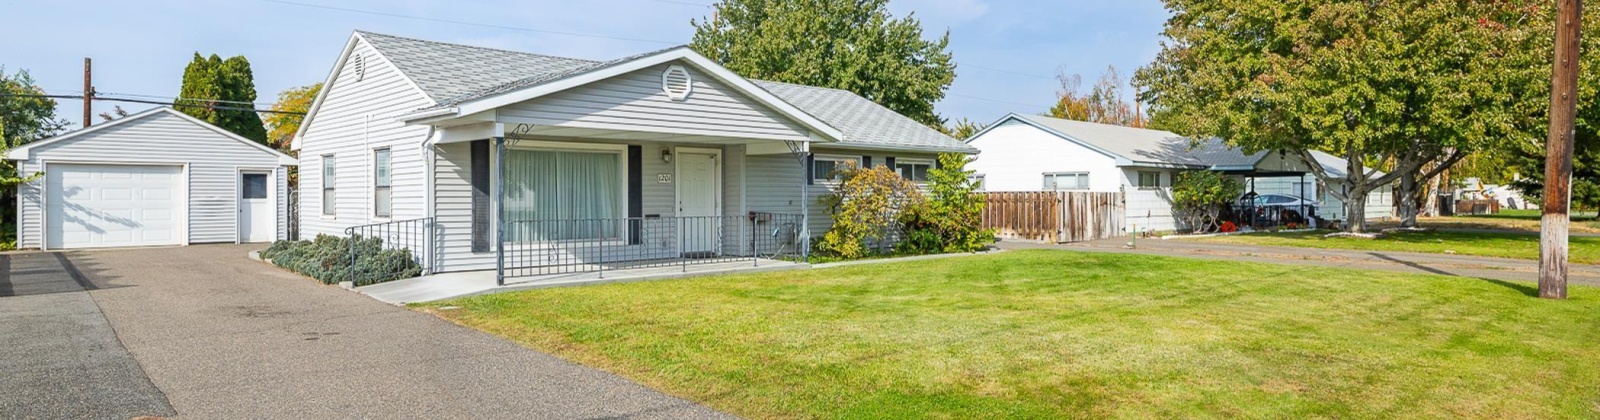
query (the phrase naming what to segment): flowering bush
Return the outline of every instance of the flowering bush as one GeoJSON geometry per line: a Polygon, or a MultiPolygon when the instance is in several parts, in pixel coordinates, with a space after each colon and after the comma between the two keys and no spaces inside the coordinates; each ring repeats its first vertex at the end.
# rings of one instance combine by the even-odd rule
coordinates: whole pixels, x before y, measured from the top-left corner
{"type": "Polygon", "coordinates": [[[1229,233],[1238,231],[1238,227],[1234,223],[1230,221],[1224,221],[1220,226],[1218,230],[1224,233],[1229,233]]]}

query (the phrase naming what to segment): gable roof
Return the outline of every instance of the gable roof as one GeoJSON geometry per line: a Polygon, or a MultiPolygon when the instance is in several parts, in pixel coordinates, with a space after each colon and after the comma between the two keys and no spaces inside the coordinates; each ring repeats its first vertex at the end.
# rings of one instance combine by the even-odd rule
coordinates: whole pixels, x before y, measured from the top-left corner
{"type": "Polygon", "coordinates": [[[277,157],[280,165],[298,165],[297,159],[252,140],[245,138],[209,123],[203,121],[169,107],[156,107],[107,122],[53,137],[33,142],[10,150],[6,156],[6,160],[26,160],[31,159],[31,150],[39,148],[85,135],[108,130],[156,115],[167,114],[172,115],[218,134],[223,137],[246,144],[277,157]]]}
{"type": "Polygon", "coordinates": [[[468,115],[481,107],[525,100],[619,73],[669,61],[682,60],[708,73],[734,88],[835,142],[828,146],[975,153],[975,148],[848,91],[747,79],[735,74],[684,46],[678,46],[605,61],[575,59],[425,40],[358,31],[355,36],[364,39],[435,103],[401,119],[412,120],[451,114],[468,115]]]}
{"type": "Polygon", "coordinates": [[[426,95],[441,105],[520,79],[562,73],[599,64],[593,60],[559,57],[418,39],[361,31],[356,31],[357,35],[364,39],[403,74],[417,84],[426,95]]]}
{"type": "Polygon", "coordinates": [[[852,92],[844,90],[768,81],[754,80],[755,84],[802,109],[843,132],[845,138],[829,146],[849,147],[855,145],[964,153],[978,153],[977,149],[959,140],[953,138],[852,92]]]}
{"type": "MultiPolygon", "coordinates": [[[[975,139],[997,126],[1012,120],[1022,122],[1115,159],[1120,166],[1152,166],[1235,171],[1253,170],[1267,155],[1268,150],[1245,154],[1243,149],[1227,145],[1222,139],[1216,138],[1193,141],[1189,138],[1167,131],[1138,128],[1012,113],[971,137],[975,139]]],[[[1311,154],[1330,176],[1343,177],[1346,172],[1344,159],[1324,152],[1312,150],[1311,154]]]]}

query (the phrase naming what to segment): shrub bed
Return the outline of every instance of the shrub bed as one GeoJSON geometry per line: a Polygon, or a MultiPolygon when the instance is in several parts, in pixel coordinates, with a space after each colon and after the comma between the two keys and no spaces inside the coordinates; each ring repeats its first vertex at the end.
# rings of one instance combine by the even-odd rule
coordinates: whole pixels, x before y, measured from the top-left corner
{"type": "Polygon", "coordinates": [[[360,286],[414,277],[421,275],[422,267],[416,263],[409,249],[385,249],[381,239],[358,236],[348,237],[318,235],[313,241],[278,241],[262,252],[261,257],[280,267],[314,278],[325,284],[336,284],[346,280],[360,286]]]}

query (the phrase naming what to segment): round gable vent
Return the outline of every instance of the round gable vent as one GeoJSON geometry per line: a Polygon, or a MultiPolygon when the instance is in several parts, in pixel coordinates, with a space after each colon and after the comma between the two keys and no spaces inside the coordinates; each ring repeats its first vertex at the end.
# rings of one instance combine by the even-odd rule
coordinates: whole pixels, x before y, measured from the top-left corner
{"type": "Polygon", "coordinates": [[[662,77],[663,90],[670,99],[678,101],[686,100],[692,91],[692,81],[689,72],[681,66],[674,65],[669,67],[663,72],[662,77]]]}

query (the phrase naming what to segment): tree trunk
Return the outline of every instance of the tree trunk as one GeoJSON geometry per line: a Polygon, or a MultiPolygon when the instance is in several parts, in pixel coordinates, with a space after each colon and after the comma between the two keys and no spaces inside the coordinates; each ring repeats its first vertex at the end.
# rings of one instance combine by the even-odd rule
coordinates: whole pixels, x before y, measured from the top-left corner
{"type": "Polygon", "coordinates": [[[1407,172],[1400,175],[1399,202],[1399,209],[1402,228],[1413,228],[1417,227],[1419,186],[1417,180],[1418,175],[1414,172],[1407,172]]]}
{"type": "Polygon", "coordinates": [[[1345,202],[1345,207],[1347,223],[1346,231],[1352,233],[1360,233],[1364,232],[1366,225],[1365,210],[1367,198],[1371,191],[1353,191],[1348,196],[1345,202]]]}

